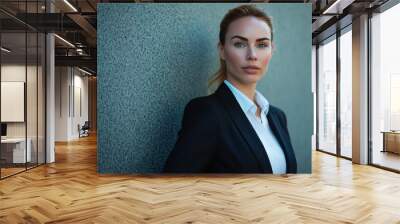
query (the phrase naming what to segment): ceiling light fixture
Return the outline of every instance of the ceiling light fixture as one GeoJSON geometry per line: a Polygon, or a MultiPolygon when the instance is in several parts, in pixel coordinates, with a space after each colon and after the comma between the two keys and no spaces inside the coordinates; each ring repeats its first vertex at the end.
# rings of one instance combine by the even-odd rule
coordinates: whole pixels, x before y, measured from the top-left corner
{"type": "Polygon", "coordinates": [[[12,51],[6,48],[2,47],[1,46],[1,51],[3,51],[7,53],[10,53],[12,51]]]}
{"type": "Polygon", "coordinates": [[[69,0],[64,0],[64,1],[74,12],[78,12],[78,10],[69,2],[67,1],[69,0]]]}
{"type": "Polygon", "coordinates": [[[75,45],[74,45],[65,39],[60,36],[56,34],[54,34],[56,37],[68,45],[74,48],[75,48],[75,45]]]}
{"type": "Polygon", "coordinates": [[[324,11],[322,14],[335,13],[340,14],[336,12],[331,12],[333,8],[334,9],[341,0],[336,0],[334,3],[325,10],[324,11]]]}
{"type": "Polygon", "coordinates": [[[84,73],[90,75],[88,76],[92,76],[92,74],[87,71],[82,69],[78,67],[78,71],[79,70],[84,73]]]}

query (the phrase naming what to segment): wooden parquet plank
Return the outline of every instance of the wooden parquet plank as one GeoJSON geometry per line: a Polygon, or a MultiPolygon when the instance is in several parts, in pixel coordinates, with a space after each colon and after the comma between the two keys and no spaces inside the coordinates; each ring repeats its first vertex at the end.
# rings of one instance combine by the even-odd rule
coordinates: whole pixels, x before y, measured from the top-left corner
{"type": "Polygon", "coordinates": [[[148,175],[98,175],[96,168],[96,140],[94,136],[67,143],[57,143],[56,148],[56,163],[42,166],[0,181],[0,223],[164,223],[314,223],[400,223],[400,175],[372,167],[352,164],[351,162],[318,152],[313,152],[313,174],[275,176],[271,175],[182,175],[178,176],[148,175]]]}

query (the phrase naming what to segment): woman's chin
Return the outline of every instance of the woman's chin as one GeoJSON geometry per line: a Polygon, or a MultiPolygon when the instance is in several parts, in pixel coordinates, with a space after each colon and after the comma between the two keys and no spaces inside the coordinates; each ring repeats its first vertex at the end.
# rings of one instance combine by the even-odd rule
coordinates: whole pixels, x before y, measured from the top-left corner
{"type": "Polygon", "coordinates": [[[237,83],[241,85],[252,85],[257,84],[257,83],[262,77],[262,75],[260,74],[249,74],[244,73],[233,76],[229,80],[233,83],[237,83]]]}
{"type": "Polygon", "coordinates": [[[257,75],[245,75],[242,80],[244,84],[250,85],[255,84],[261,79],[261,76],[257,75]]]}

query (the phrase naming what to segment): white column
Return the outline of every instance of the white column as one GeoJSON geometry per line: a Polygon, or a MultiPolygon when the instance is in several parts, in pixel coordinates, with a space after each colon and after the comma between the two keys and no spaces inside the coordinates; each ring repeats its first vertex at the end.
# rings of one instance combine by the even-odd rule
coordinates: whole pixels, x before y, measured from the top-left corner
{"type": "Polygon", "coordinates": [[[368,97],[368,72],[367,74],[368,68],[367,60],[368,52],[368,44],[367,40],[368,30],[368,15],[361,15],[361,16],[353,20],[352,29],[353,32],[352,37],[352,64],[353,62],[352,71],[353,75],[352,84],[352,92],[353,96],[352,105],[352,162],[360,164],[368,164],[368,97]]]}
{"type": "MultiPolygon", "coordinates": [[[[46,35],[46,60],[47,64],[46,69],[46,103],[47,104],[46,109],[46,153],[46,163],[50,163],[55,162],[55,147],[54,143],[55,127],[55,49],[54,34],[50,33],[46,35]]],[[[46,6],[48,8],[47,12],[53,12],[54,8],[53,4],[48,0],[46,6]]]]}

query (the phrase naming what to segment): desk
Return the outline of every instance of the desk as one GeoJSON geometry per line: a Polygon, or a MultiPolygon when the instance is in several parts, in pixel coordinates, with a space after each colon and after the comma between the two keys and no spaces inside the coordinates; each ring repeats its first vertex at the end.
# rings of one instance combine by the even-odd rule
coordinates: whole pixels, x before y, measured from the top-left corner
{"type": "Polygon", "coordinates": [[[27,149],[25,152],[25,138],[8,138],[4,139],[1,139],[2,149],[1,156],[7,160],[5,161],[9,160],[8,162],[13,163],[20,163],[31,162],[31,145],[32,143],[30,138],[27,139],[28,144],[27,145],[27,149]],[[11,160],[11,155],[12,153],[12,161],[9,161],[11,160]],[[5,157],[2,155],[5,154],[6,157],[5,157]],[[9,159],[5,158],[10,157],[9,159]],[[27,158],[27,161],[24,160],[27,158]]]}
{"type": "Polygon", "coordinates": [[[398,131],[389,131],[385,132],[381,132],[383,133],[383,152],[390,152],[400,154],[400,132],[398,131]]]}

